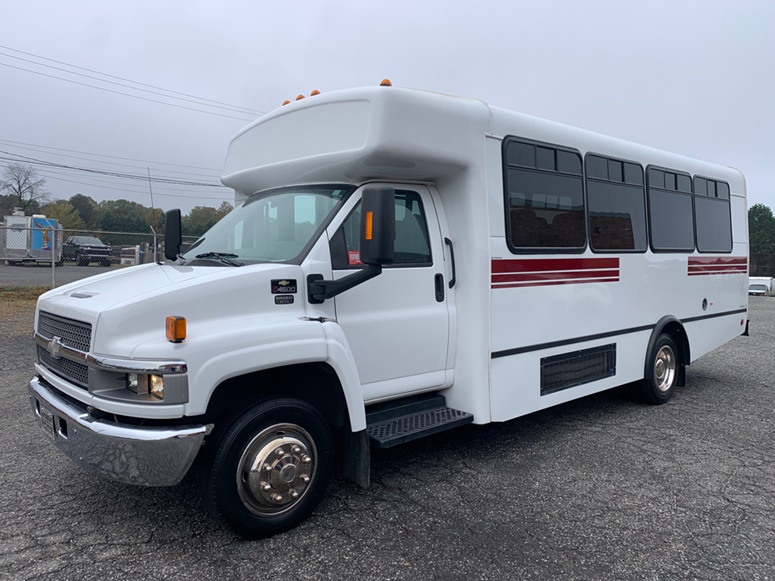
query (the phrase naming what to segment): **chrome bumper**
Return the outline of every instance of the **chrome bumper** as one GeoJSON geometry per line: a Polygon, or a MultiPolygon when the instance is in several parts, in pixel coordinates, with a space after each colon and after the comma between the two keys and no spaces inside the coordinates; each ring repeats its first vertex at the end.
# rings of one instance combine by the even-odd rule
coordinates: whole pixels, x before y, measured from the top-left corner
{"type": "Polygon", "coordinates": [[[166,427],[141,427],[97,419],[59,395],[56,391],[45,385],[36,376],[28,383],[30,402],[37,424],[71,460],[87,470],[114,481],[145,486],[171,486],[181,481],[191,466],[211,425],[176,426],[166,427]]]}

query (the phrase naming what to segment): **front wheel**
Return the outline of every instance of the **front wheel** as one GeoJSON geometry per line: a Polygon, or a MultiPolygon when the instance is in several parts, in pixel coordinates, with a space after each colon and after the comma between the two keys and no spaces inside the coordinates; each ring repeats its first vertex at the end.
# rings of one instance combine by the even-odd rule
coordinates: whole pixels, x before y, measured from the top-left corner
{"type": "Polygon", "coordinates": [[[681,364],[679,352],[674,340],[670,335],[663,333],[657,339],[648,356],[647,364],[649,372],[642,382],[641,389],[641,394],[647,402],[659,405],[668,401],[673,394],[677,383],[681,364]]]}
{"type": "Polygon", "coordinates": [[[324,495],[333,462],[333,446],[331,432],[326,421],[314,407],[304,401],[293,399],[276,399],[260,403],[234,418],[205,448],[200,483],[204,503],[211,516],[241,536],[251,539],[264,538],[293,528],[309,516],[324,495]]]}

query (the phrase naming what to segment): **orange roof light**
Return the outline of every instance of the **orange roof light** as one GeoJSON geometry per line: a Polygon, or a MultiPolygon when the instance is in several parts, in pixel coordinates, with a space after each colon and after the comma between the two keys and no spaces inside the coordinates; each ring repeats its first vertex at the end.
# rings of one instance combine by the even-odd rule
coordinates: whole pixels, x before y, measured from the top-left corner
{"type": "Polygon", "coordinates": [[[282,104],[282,106],[283,106],[287,105],[291,103],[291,101],[286,99],[282,104]]]}
{"type": "Polygon", "coordinates": [[[320,91],[316,90],[313,90],[310,94],[310,96],[315,96],[320,94],[320,91]]]}
{"type": "Polygon", "coordinates": [[[392,82],[388,79],[383,79],[380,84],[380,86],[392,87],[392,82]]]}
{"type": "Polygon", "coordinates": [[[306,97],[302,94],[300,94],[296,97],[296,101],[298,101],[303,99],[306,97]]]}
{"type": "Polygon", "coordinates": [[[177,316],[168,316],[166,319],[166,338],[173,343],[180,343],[186,339],[186,321],[185,317],[177,316]]]}

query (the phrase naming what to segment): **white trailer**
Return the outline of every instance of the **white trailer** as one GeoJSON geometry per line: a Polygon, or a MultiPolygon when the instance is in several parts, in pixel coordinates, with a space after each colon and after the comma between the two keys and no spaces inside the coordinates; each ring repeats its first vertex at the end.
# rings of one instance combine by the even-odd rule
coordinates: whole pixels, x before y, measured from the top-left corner
{"type": "Polygon", "coordinates": [[[749,277],[748,294],[752,296],[775,296],[775,279],[772,277],[749,277]]]}
{"type": "Polygon", "coordinates": [[[60,266],[62,259],[62,226],[56,219],[52,219],[40,214],[29,216],[17,212],[4,218],[4,222],[2,242],[2,255],[6,260],[6,264],[13,265],[28,263],[49,263],[53,262],[60,266]]]}
{"type": "Polygon", "coordinates": [[[108,479],[153,486],[177,484],[199,455],[203,501],[211,514],[241,535],[259,538],[289,529],[309,515],[323,495],[339,445],[346,477],[368,486],[370,447],[389,447],[467,423],[501,422],[630,382],[638,382],[643,399],[664,404],[684,381],[688,364],[746,331],[748,251],[745,182],[738,171],[459,98],[391,87],[373,87],[308,97],[265,115],[233,138],[226,158],[222,181],[236,190],[239,205],[180,257],[180,212],[168,212],[164,247],[168,262],[128,268],[64,286],[40,297],[36,314],[37,361],[29,389],[34,416],[58,447],[78,464],[108,479]]]}

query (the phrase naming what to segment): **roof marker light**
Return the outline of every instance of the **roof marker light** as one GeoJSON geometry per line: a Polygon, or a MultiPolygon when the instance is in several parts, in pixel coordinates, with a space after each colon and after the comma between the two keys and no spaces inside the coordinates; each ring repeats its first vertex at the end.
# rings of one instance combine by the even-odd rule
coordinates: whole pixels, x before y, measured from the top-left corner
{"type": "Polygon", "coordinates": [[[302,94],[300,94],[296,97],[296,101],[298,101],[303,99],[306,97],[302,94]]]}
{"type": "Polygon", "coordinates": [[[282,104],[282,106],[283,106],[287,105],[291,103],[291,101],[286,99],[282,104]]]}
{"type": "Polygon", "coordinates": [[[310,94],[310,96],[315,96],[320,94],[320,91],[316,90],[313,90],[310,94]]]}
{"type": "Polygon", "coordinates": [[[392,82],[388,79],[383,79],[380,84],[380,86],[390,87],[392,86],[392,82]]]}

